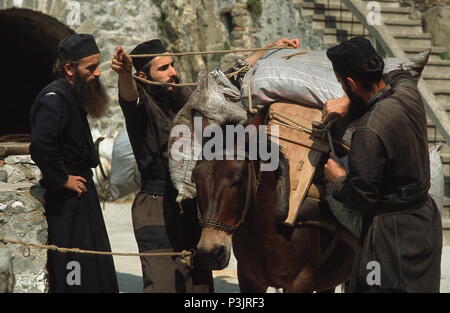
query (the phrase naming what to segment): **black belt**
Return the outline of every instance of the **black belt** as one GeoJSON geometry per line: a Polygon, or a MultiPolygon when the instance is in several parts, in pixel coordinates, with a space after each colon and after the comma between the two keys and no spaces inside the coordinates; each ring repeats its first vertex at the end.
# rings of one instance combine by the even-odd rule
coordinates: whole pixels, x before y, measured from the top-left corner
{"type": "Polygon", "coordinates": [[[143,193],[153,195],[158,195],[162,196],[165,195],[166,189],[166,181],[162,180],[157,180],[159,181],[147,181],[142,183],[141,186],[141,193],[143,193]]]}
{"type": "Polygon", "coordinates": [[[70,175],[73,176],[78,176],[82,177],[86,179],[92,179],[93,175],[91,168],[82,168],[74,166],[66,165],[64,165],[64,167],[69,176],[70,175]]]}
{"type": "Polygon", "coordinates": [[[398,202],[394,201],[382,206],[376,207],[373,211],[374,216],[386,214],[398,214],[407,213],[414,210],[418,209],[424,205],[430,198],[427,191],[426,193],[420,196],[416,197],[416,199],[406,202],[398,202]]]}

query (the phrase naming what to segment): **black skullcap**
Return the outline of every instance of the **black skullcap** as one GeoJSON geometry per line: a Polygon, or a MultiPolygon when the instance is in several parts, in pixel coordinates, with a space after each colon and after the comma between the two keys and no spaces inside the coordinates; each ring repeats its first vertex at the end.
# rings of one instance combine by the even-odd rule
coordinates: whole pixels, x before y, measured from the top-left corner
{"type": "MultiPolygon", "coordinates": [[[[155,39],[139,44],[135,49],[131,51],[130,55],[151,54],[161,54],[167,52],[166,48],[163,46],[162,42],[158,39],[155,39]]],[[[140,57],[138,58],[133,58],[133,64],[135,68],[138,72],[155,57],[140,57]]]]}
{"type": "Polygon", "coordinates": [[[351,70],[357,66],[364,64],[377,57],[378,55],[376,51],[368,40],[363,37],[356,37],[349,40],[343,42],[338,45],[331,48],[327,50],[327,55],[330,61],[332,62],[334,71],[340,74],[347,74],[351,73],[351,70]]]}
{"type": "Polygon", "coordinates": [[[71,60],[75,61],[92,55],[100,53],[100,51],[93,36],[89,34],[73,34],[60,41],[59,46],[59,58],[66,60],[71,60]]]}

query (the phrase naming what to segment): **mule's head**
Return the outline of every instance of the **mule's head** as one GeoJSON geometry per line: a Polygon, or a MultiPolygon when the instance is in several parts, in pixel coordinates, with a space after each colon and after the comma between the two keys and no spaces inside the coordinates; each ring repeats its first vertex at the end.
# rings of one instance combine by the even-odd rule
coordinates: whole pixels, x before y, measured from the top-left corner
{"type": "Polygon", "coordinates": [[[210,268],[217,270],[225,268],[228,264],[231,253],[231,240],[233,234],[245,218],[246,210],[248,210],[251,194],[251,182],[252,174],[249,168],[250,161],[245,161],[218,160],[214,161],[199,161],[193,172],[193,180],[197,187],[197,199],[200,218],[200,222],[203,228],[201,237],[197,247],[199,253],[210,268]]]}
{"type": "MultiPolygon", "coordinates": [[[[192,181],[196,184],[199,215],[202,228],[201,238],[197,246],[199,254],[211,269],[219,270],[228,266],[231,253],[231,243],[233,234],[244,221],[256,188],[256,181],[257,161],[252,161],[241,155],[232,159],[226,157],[222,160],[199,160],[192,173],[192,181]]],[[[265,110],[252,119],[247,123],[257,126],[264,120],[265,110]]]]}

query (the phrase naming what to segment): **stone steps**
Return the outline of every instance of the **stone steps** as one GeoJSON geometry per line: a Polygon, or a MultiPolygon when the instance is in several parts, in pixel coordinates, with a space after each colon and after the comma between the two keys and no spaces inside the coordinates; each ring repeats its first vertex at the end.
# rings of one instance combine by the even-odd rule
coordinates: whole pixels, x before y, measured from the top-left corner
{"type": "Polygon", "coordinates": [[[395,39],[400,46],[432,46],[432,39],[431,34],[427,33],[399,33],[393,32],[392,34],[395,39]]]}
{"type": "MultiPolygon", "coordinates": [[[[431,47],[432,48],[430,56],[430,60],[442,60],[441,55],[443,55],[448,52],[447,51],[445,47],[437,46],[433,46],[435,47],[431,47]]],[[[404,46],[406,47],[401,47],[404,51],[407,56],[412,56],[424,51],[430,47],[426,48],[426,47],[421,48],[423,47],[404,46]]]]}
{"type": "MultiPolygon", "coordinates": [[[[312,18],[313,18],[313,23],[312,25],[314,29],[329,28],[336,28],[340,30],[345,30],[349,32],[357,31],[361,31],[364,27],[360,22],[356,20],[349,17],[334,17],[317,14],[314,14],[312,18]]],[[[389,30],[398,34],[408,34],[412,32],[417,33],[422,31],[422,24],[420,20],[389,20],[384,21],[385,25],[389,27],[389,30]]]]}
{"type": "MultiPolygon", "coordinates": [[[[435,134],[435,127],[430,120],[431,125],[426,125],[428,126],[427,130],[428,136],[430,143],[434,143],[436,139],[437,142],[444,142],[444,139],[442,135],[438,132],[436,132],[436,137],[435,134]]],[[[443,153],[447,155],[448,154],[444,151],[443,153]]],[[[450,159],[449,162],[450,164],[450,159]]]]}
{"type": "MultiPolygon", "coordinates": [[[[353,16],[350,10],[345,7],[342,8],[338,5],[332,5],[327,9],[324,5],[320,5],[311,3],[305,3],[302,9],[302,16],[311,16],[315,14],[323,14],[328,16],[332,16],[336,18],[344,17],[346,18],[350,18],[353,16]]],[[[409,20],[411,9],[409,8],[403,8],[381,7],[381,20],[392,18],[403,20],[409,20]]]]}
{"type": "Polygon", "coordinates": [[[324,43],[325,47],[329,47],[337,44],[337,43],[340,39],[342,36],[342,40],[346,40],[350,39],[355,36],[363,36],[368,37],[368,32],[366,29],[363,33],[363,31],[355,31],[350,34],[350,32],[346,31],[342,31],[335,29],[330,28],[326,28],[323,30],[324,36],[324,43]]]}
{"type": "MultiPolygon", "coordinates": [[[[338,0],[304,0],[302,1],[293,1],[294,5],[298,4],[304,6],[302,7],[307,7],[311,5],[333,8],[337,7],[341,7],[346,8],[345,4],[342,1],[338,0]]],[[[381,4],[380,5],[382,9],[385,8],[400,8],[400,4],[396,0],[392,0],[390,1],[376,1],[381,4]]],[[[368,2],[370,1],[366,1],[364,2],[368,2]]]]}
{"type": "MultiPolygon", "coordinates": [[[[443,215],[446,214],[447,219],[450,217],[448,213],[448,211],[450,208],[450,197],[444,197],[444,210],[443,215]]],[[[447,226],[444,228],[449,229],[450,229],[450,220],[448,220],[448,224],[444,225],[447,226]]]]}
{"type": "Polygon", "coordinates": [[[436,99],[437,97],[438,102],[444,105],[450,103],[450,90],[447,89],[435,88],[434,92],[436,99]]]}
{"type": "MultiPolygon", "coordinates": [[[[433,46],[431,34],[423,32],[422,20],[410,18],[411,8],[407,7],[401,7],[397,0],[381,0],[381,19],[396,40],[398,44],[404,51],[406,55],[413,55],[432,47],[429,63],[424,70],[423,78],[438,101],[448,113],[450,118],[450,60],[445,60],[441,58],[447,51],[446,47],[433,46]]],[[[324,49],[334,46],[339,42],[357,36],[363,36],[368,37],[368,30],[363,27],[340,0],[294,0],[294,4],[297,8],[301,8],[303,16],[308,16],[312,24],[313,29],[318,32],[323,32],[324,49]]],[[[450,216],[450,146],[445,144],[441,154],[443,161],[446,185],[445,213],[450,216]]],[[[430,119],[427,119],[430,148],[437,142],[444,142],[443,137],[439,134],[430,119]]]]}
{"type": "MultiPolygon", "coordinates": [[[[388,7],[398,8],[400,7],[400,3],[396,0],[376,0],[381,4],[382,8],[383,6],[388,7]]],[[[373,0],[371,0],[363,0],[363,2],[369,2],[373,0]]]]}

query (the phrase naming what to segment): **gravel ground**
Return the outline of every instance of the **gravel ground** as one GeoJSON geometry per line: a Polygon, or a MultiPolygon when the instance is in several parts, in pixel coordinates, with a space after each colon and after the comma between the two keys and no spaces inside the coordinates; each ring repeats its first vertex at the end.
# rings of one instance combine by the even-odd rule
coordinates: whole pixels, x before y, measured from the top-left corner
{"type": "MultiPolygon", "coordinates": [[[[114,203],[107,203],[105,211],[103,212],[113,252],[138,252],[134,236],[131,219],[131,203],[124,203],[120,204],[114,203]]],[[[120,292],[127,293],[141,293],[143,288],[141,265],[138,257],[121,257],[115,256],[114,259],[119,284],[120,292]]],[[[214,271],[215,292],[219,293],[238,293],[239,289],[236,274],[236,260],[232,257],[228,268],[221,271],[214,271]]],[[[441,292],[450,293],[450,237],[447,233],[444,243],[442,259],[441,292]]],[[[273,288],[268,292],[276,292],[273,288]]]]}

